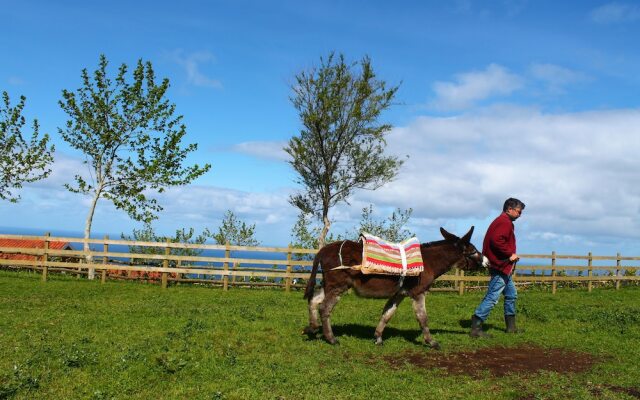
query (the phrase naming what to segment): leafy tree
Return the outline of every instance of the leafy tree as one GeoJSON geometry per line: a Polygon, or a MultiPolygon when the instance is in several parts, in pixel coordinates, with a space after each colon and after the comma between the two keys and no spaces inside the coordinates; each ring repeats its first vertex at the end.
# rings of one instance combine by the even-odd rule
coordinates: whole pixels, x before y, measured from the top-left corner
{"type": "Polygon", "coordinates": [[[22,137],[22,130],[25,124],[25,119],[22,113],[26,100],[23,95],[15,107],[11,106],[8,92],[3,92],[0,107],[0,199],[16,203],[21,197],[12,191],[22,188],[22,184],[34,182],[46,178],[51,172],[49,166],[53,161],[54,145],[49,146],[49,137],[46,133],[39,139],[39,125],[37,120],[33,120],[33,131],[29,143],[22,137]]]}
{"type": "Polygon", "coordinates": [[[331,207],[347,199],[355,189],[376,189],[394,178],[402,163],[397,157],[383,155],[386,144],[384,136],[391,130],[391,125],[377,123],[381,113],[391,106],[398,87],[388,88],[385,82],[377,79],[368,57],[364,57],[359,63],[346,64],[343,54],[336,57],[332,52],[327,59],[321,58],[320,65],[299,73],[295,78],[291,100],[299,115],[303,127],[298,136],[291,138],[284,150],[291,156],[290,163],[298,174],[296,182],[303,186],[304,192],[292,195],[289,202],[303,212],[314,216],[324,225],[318,237],[318,245],[323,247],[331,222],[328,215],[331,207]]]}
{"type": "Polygon", "coordinates": [[[248,225],[244,222],[237,219],[234,213],[229,209],[225,214],[217,233],[210,235],[217,244],[226,244],[227,242],[232,245],[245,246],[257,246],[261,243],[255,238],[255,224],[251,225],[248,225]]]}
{"type": "Polygon", "coordinates": [[[318,238],[321,231],[321,228],[313,224],[312,216],[303,212],[300,212],[297,220],[291,231],[291,246],[295,248],[313,249],[318,247],[318,238]]]}
{"type": "Polygon", "coordinates": [[[374,219],[373,205],[362,209],[362,217],[358,229],[350,236],[358,237],[361,232],[366,232],[392,242],[399,242],[405,239],[415,236],[415,234],[404,228],[409,220],[413,210],[410,208],[404,211],[399,208],[393,211],[391,215],[385,219],[381,220],[374,219]]]}
{"type": "MultiPolygon", "coordinates": [[[[87,70],[83,69],[81,74],[83,85],[75,92],[63,90],[63,99],[58,103],[69,117],[64,129],[59,129],[62,138],[74,148],[84,153],[90,176],[89,180],[76,174],[74,185],[66,184],[68,191],[92,196],[86,220],[84,238],[89,238],[94,214],[98,200],[102,198],[112,202],[116,208],[125,211],[132,219],[149,223],[162,208],[154,198],[148,197],[152,191],[162,192],[168,187],[188,184],[209,170],[210,164],[183,166],[187,155],[197,149],[197,144],[190,144],[182,147],[182,140],[186,133],[186,128],[182,121],[182,116],[174,116],[175,108],[165,97],[170,81],[165,78],[157,85],[152,63],[139,60],[133,72],[131,82],[127,79],[128,67],[122,64],[114,81],[107,76],[107,58],[101,54],[98,68],[91,78],[87,70]]],[[[93,278],[94,272],[91,268],[88,277],[93,278]]]]}
{"type": "MultiPolygon", "coordinates": [[[[120,237],[124,240],[143,242],[150,242],[165,243],[168,241],[172,243],[197,244],[204,244],[211,235],[206,228],[203,233],[196,235],[193,228],[186,229],[184,228],[176,230],[174,236],[160,236],[156,234],[154,229],[150,223],[145,223],[143,229],[134,229],[131,236],[122,233],[120,237]]],[[[129,245],[129,253],[143,254],[164,255],[166,250],[161,247],[157,247],[129,245]]],[[[170,254],[180,256],[199,256],[203,250],[188,248],[170,248],[170,254]]],[[[159,265],[162,261],[151,259],[137,259],[136,262],[147,265],[159,265]]],[[[170,261],[170,266],[176,266],[176,261],[170,261]]]]}
{"type": "MultiPolygon", "coordinates": [[[[392,212],[390,216],[384,219],[374,219],[373,205],[370,205],[362,209],[361,220],[353,229],[342,234],[334,235],[332,232],[327,235],[326,242],[348,239],[353,240],[358,240],[360,233],[366,232],[393,242],[399,242],[410,237],[416,236],[415,234],[404,228],[409,220],[413,210],[411,208],[404,211],[399,208],[392,212]]],[[[309,249],[318,248],[318,235],[322,228],[316,224],[313,223],[312,218],[309,214],[300,213],[296,222],[291,231],[291,247],[309,249]]],[[[301,260],[308,260],[314,258],[307,255],[301,255],[297,254],[294,259],[301,260]]]]}
{"type": "MultiPolygon", "coordinates": [[[[313,219],[313,215],[302,212],[300,212],[297,220],[291,230],[291,240],[290,244],[292,248],[313,249],[319,248],[318,244],[319,236],[323,228],[316,223],[313,219]]],[[[293,254],[293,260],[311,260],[315,257],[310,254],[293,254]]],[[[331,242],[342,239],[342,235],[335,235],[331,232],[325,237],[325,242],[331,242]]]]}

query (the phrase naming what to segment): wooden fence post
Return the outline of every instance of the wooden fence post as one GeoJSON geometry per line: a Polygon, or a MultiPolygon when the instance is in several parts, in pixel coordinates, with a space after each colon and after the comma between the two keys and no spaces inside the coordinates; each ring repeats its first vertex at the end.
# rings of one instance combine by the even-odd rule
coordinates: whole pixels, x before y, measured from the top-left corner
{"type": "MultiPolygon", "coordinates": [[[[168,283],[168,273],[166,272],[162,272],[161,275],[161,287],[166,290],[168,283]]],[[[165,256],[171,255],[170,254],[170,247],[168,246],[170,242],[171,241],[168,237],[166,240],[167,245],[165,248],[165,256]]],[[[167,257],[165,257],[163,261],[163,268],[168,268],[169,266],[169,261],[167,257]]]]}
{"type": "MultiPolygon", "coordinates": [[[[107,271],[108,258],[105,254],[103,257],[103,265],[105,268],[102,269],[101,280],[102,284],[106,283],[107,271]]],[[[106,235],[104,237],[105,243],[103,245],[104,253],[108,252],[108,243],[105,242],[110,238],[108,237],[110,236],[106,235]]]]}
{"type": "MultiPolygon", "coordinates": [[[[90,257],[90,253],[91,249],[89,244],[87,244],[86,237],[83,243],[83,261],[78,263],[80,264],[79,265],[77,269],[77,274],[76,278],[79,279],[81,275],[81,271],[82,269],[81,264],[84,262],[86,265],[88,262],[90,257]],[[84,250],[86,249],[88,248],[89,253],[88,253],[84,250]]],[[[92,258],[91,257],[91,262],[93,262],[92,258]]],[[[89,268],[88,264],[86,268],[89,268]]]]}
{"type": "MultiPolygon", "coordinates": [[[[286,269],[287,275],[290,275],[292,271],[292,247],[290,243],[288,247],[287,258],[287,265],[286,269]]],[[[290,291],[292,280],[291,276],[287,276],[285,283],[285,290],[286,292],[290,292],[290,291]]]]}
{"type": "MultiPolygon", "coordinates": [[[[456,280],[454,280],[454,290],[458,290],[459,288],[459,282],[456,278],[456,280]]],[[[454,272],[454,276],[457,277],[459,276],[460,269],[458,268],[456,268],[454,272]]]]}
{"type": "MultiPolygon", "coordinates": [[[[591,278],[592,276],[593,271],[592,266],[592,252],[589,252],[588,255],[588,277],[591,278]]],[[[588,282],[588,292],[591,292],[592,290],[592,282],[590,279],[588,282]]]]}
{"type": "Polygon", "coordinates": [[[43,246],[44,252],[44,253],[42,257],[42,267],[43,265],[42,274],[42,281],[47,281],[48,275],[48,264],[47,266],[48,260],[49,241],[50,233],[48,232],[46,233],[45,234],[45,238],[43,246]]]}
{"type": "Polygon", "coordinates": [[[621,261],[621,256],[619,252],[617,253],[616,266],[616,285],[615,283],[616,290],[619,290],[621,281],[620,280],[620,275],[621,269],[620,271],[621,261]]]}
{"type": "MultiPolygon", "coordinates": [[[[226,291],[228,290],[228,285],[229,281],[228,276],[226,273],[223,277],[223,290],[226,291]]],[[[229,242],[227,241],[226,240],[225,247],[225,258],[229,258],[230,256],[229,242]]],[[[223,264],[223,270],[226,272],[230,271],[229,270],[229,263],[225,261],[223,264]]]]}
{"type": "MultiPolygon", "coordinates": [[[[552,269],[552,277],[556,277],[557,272],[556,269],[556,252],[552,251],[551,265],[552,269]]],[[[552,294],[556,294],[557,288],[557,281],[553,280],[552,283],[552,294]]]]}
{"type": "MultiPolygon", "coordinates": [[[[183,278],[183,274],[181,273],[177,273],[176,278],[176,285],[180,285],[180,282],[183,278]]],[[[178,260],[177,263],[177,268],[182,268],[182,260],[178,260]]]]}
{"type": "MultiPolygon", "coordinates": [[[[231,287],[236,286],[236,282],[240,281],[239,280],[239,277],[234,274],[231,277],[231,287]]],[[[231,269],[233,271],[231,272],[236,272],[238,270],[239,264],[235,262],[234,262],[231,269]]],[[[244,278],[246,277],[242,277],[242,282],[244,282],[244,278]]]]}
{"type": "Polygon", "coordinates": [[[463,295],[464,294],[465,286],[464,277],[465,273],[464,270],[460,270],[460,276],[461,280],[459,282],[459,295],[463,295]]]}

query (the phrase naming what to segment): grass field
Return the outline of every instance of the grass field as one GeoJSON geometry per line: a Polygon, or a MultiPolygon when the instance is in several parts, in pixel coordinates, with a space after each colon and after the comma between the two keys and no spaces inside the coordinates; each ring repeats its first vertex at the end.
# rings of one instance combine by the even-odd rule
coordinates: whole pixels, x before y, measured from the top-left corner
{"type": "Polygon", "coordinates": [[[640,288],[581,290],[563,290],[554,296],[542,290],[522,290],[518,301],[518,323],[526,332],[515,336],[504,333],[500,302],[488,321],[491,340],[472,340],[468,335],[468,320],[483,293],[464,294],[436,293],[426,296],[431,329],[443,348],[439,353],[422,345],[409,300],[403,303],[386,330],[384,347],[373,345],[373,332],[385,301],[358,298],[351,294],[345,295],[333,313],[334,330],[341,344],[333,347],[320,340],[310,340],[300,334],[307,321],[306,305],[301,292],[286,293],[280,290],[235,289],[227,292],[206,287],[176,286],[163,290],[157,286],[130,282],[94,282],[56,275],[44,284],[36,274],[0,271],[0,399],[431,399],[576,399],[602,398],[619,399],[640,397],[640,372],[637,367],[640,356],[640,288]],[[596,362],[585,372],[568,373],[545,370],[495,377],[487,370],[479,370],[470,359],[468,373],[412,363],[416,357],[437,360],[472,351],[500,347],[522,347],[560,349],[591,355],[596,362]]]}

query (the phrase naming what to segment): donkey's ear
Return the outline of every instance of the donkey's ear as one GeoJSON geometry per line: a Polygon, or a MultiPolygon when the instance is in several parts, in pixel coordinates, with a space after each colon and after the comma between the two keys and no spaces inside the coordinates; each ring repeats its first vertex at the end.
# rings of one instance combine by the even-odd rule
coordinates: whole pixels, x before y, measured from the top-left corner
{"type": "Polygon", "coordinates": [[[465,243],[469,243],[474,230],[474,226],[471,226],[470,230],[461,238],[461,242],[462,241],[465,243]]]}
{"type": "Polygon", "coordinates": [[[459,238],[453,234],[452,234],[447,231],[442,227],[440,227],[440,231],[443,237],[447,240],[458,240],[459,238]]]}

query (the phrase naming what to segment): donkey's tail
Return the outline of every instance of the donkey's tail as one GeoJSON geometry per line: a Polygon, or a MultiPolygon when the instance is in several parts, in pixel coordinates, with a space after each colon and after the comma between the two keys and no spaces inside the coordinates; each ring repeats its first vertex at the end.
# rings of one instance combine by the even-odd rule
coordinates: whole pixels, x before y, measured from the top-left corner
{"type": "Polygon", "coordinates": [[[320,265],[320,252],[318,252],[315,257],[313,262],[311,274],[307,284],[303,298],[309,300],[313,297],[315,287],[316,283],[316,277],[319,265],[320,265]]]}

